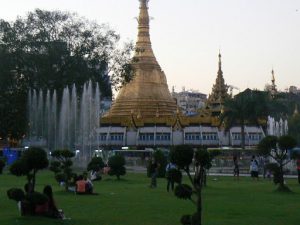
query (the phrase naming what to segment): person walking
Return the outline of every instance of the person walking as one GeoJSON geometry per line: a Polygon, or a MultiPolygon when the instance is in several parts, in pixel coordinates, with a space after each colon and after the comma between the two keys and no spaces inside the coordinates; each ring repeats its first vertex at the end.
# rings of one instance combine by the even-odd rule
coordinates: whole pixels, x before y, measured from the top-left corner
{"type": "Polygon", "coordinates": [[[234,168],[233,173],[234,177],[238,180],[239,180],[239,166],[237,156],[234,156],[233,159],[234,168]]]}
{"type": "Polygon", "coordinates": [[[254,179],[258,180],[258,163],[254,155],[253,154],[252,159],[250,165],[250,170],[251,176],[254,181],[254,179]]]}
{"type": "Polygon", "coordinates": [[[170,162],[169,162],[166,167],[166,171],[167,185],[167,191],[169,192],[170,187],[171,185],[171,190],[174,191],[174,180],[171,174],[170,175],[170,171],[173,169],[176,169],[176,165],[174,163],[170,162]]]}
{"type": "Polygon", "coordinates": [[[155,159],[154,158],[151,160],[150,169],[151,181],[150,188],[156,188],[157,186],[157,180],[156,180],[158,172],[158,168],[159,166],[155,159]]]}

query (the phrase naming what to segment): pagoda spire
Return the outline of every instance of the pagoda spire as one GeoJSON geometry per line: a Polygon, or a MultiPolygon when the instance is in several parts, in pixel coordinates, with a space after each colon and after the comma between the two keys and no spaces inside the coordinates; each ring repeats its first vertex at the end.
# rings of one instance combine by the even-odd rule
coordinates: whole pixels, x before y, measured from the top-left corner
{"type": "Polygon", "coordinates": [[[274,73],[274,69],[272,67],[271,75],[272,73],[272,77],[271,82],[272,80],[272,85],[275,85],[275,78],[274,73]]]}
{"type": "Polygon", "coordinates": [[[218,54],[219,60],[218,66],[219,64],[218,71],[218,77],[221,76],[223,77],[222,67],[221,54],[219,49],[219,56],[218,54]]]}
{"type": "Polygon", "coordinates": [[[228,92],[228,87],[225,83],[223,75],[222,66],[221,54],[219,50],[218,59],[219,57],[218,68],[218,69],[216,81],[214,85],[213,84],[212,92],[209,97],[209,101],[212,103],[223,103],[226,98],[229,97],[228,92]]]}
{"type": "Polygon", "coordinates": [[[149,26],[150,20],[148,10],[148,4],[149,0],[138,0],[140,1],[140,5],[139,10],[140,8],[139,16],[137,20],[138,22],[138,32],[135,50],[134,58],[138,61],[144,63],[147,61],[147,63],[155,64],[159,65],[158,64],[154,55],[152,48],[150,37],[150,24],[149,26]]]}
{"type": "Polygon", "coordinates": [[[271,91],[270,89],[271,93],[271,95],[273,98],[276,94],[277,92],[276,83],[275,85],[275,80],[274,69],[272,68],[271,72],[272,76],[271,81],[272,82],[271,87],[271,91]]]}

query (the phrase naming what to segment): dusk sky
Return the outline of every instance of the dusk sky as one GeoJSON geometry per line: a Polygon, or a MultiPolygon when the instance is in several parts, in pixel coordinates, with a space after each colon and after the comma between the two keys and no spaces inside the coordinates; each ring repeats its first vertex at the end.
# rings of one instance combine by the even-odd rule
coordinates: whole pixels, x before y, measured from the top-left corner
{"type": "MultiPolygon", "coordinates": [[[[218,62],[218,52],[221,48],[224,77],[227,84],[235,86],[243,90],[248,87],[252,88],[263,89],[266,83],[270,83],[272,66],[274,68],[277,87],[283,91],[291,85],[300,87],[300,0],[149,0],[149,15],[154,18],[151,22],[151,39],[154,52],[159,63],[166,74],[170,91],[173,85],[178,92],[184,85],[186,89],[193,89],[208,94],[216,78],[218,62]]],[[[108,24],[121,35],[123,41],[131,40],[135,42],[137,33],[137,23],[134,17],[138,16],[139,0],[1,0],[0,18],[11,21],[37,8],[51,10],[58,10],[76,12],[90,20],[108,24]]]]}

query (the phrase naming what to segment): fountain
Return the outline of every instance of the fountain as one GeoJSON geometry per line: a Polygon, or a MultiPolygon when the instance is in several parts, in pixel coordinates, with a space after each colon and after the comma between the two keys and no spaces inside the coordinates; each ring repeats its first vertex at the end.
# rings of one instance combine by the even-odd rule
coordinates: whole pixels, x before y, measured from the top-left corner
{"type": "Polygon", "coordinates": [[[285,119],[284,121],[281,117],[279,121],[276,121],[273,117],[269,116],[268,115],[267,128],[267,134],[279,137],[288,134],[288,121],[285,119]]]}
{"type": "Polygon", "coordinates": [[[61,101],[58,101],[57,92],[48,90],[44,91],[40,90],[30,90],[28,94],[28,112],[29,128],[27,138],[25,139],[23,144],[29,146],[41,146],[45,148],[50,152],[56,149],[66,148],[77,153],[80,162],[85,163],[90,160],[95,149],[98,149],[97,140],[95,130],[99,127],[100,109],[100,94],[99,85],[90,81],[84,84],[82,93],[79,98],[75,84],[71,88],[65,87],[62,93],[61,101]]]}

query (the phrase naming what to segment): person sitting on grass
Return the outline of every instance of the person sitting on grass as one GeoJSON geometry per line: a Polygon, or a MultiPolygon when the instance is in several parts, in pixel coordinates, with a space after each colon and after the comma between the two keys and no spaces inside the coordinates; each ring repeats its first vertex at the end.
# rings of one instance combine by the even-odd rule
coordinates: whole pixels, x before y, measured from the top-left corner
{"type": "Polygon", "coordinates": [[[44,204],[38,205],[36,206],[35,211],[36,215],[39,215],[54,218],[63,219],[64,217],[62,210],[58,210],[55,203],[53,196],[52,188],[50,185],[46,185],[44,188],[43,193],[44,194],[48,197],[48,199],[44,204]]]}
{"type": "Polygon", "coordinates": [[[81,194],[85,194],[86,192],[86,181],[84,180],[82,175],[80,175],[79,174],[78,179],[76,182],[76,193],[81,194]]]}
{"type": "Polygon", "coordinates": [[[92,194],[93,192],[93,186],[92,181],[88,178],[87,174],[83,174],[85,175],[83,177],[86,183],[86,193],[88,194],[92,194]]]}

